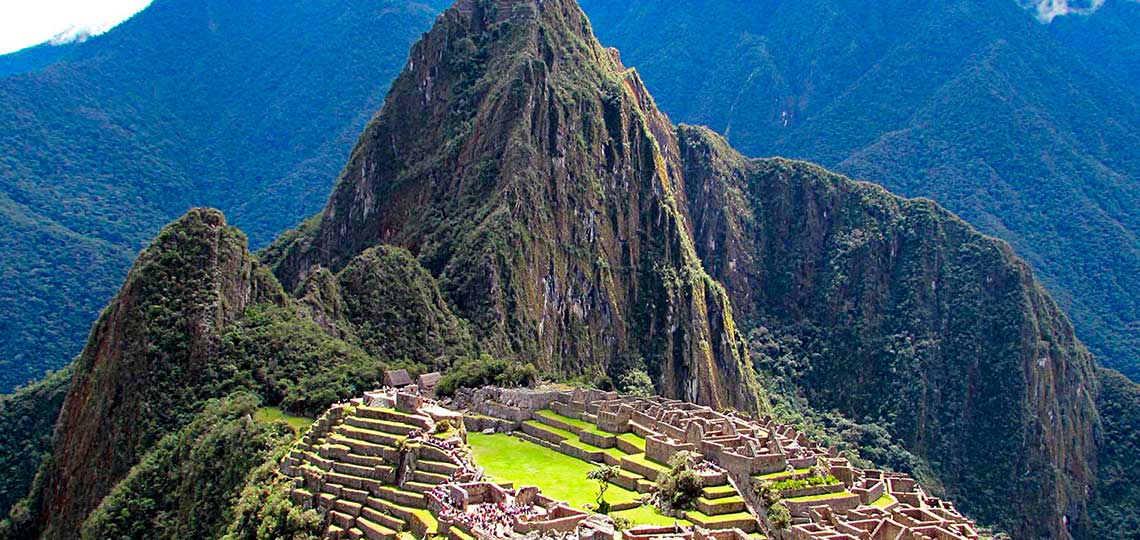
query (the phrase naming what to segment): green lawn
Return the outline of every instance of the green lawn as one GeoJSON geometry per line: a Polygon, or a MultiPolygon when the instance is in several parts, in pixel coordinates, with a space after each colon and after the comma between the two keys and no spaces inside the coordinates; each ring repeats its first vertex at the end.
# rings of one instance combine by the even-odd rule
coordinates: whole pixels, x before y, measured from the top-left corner
{"type": "Polygon", "coordinates": [[[535,413],[539,416],[560,421],[567,425],[601,436],[613,436],[614,434],[602,430],[595,425],[583,420],[573,418],[562,415],[552,410],[547,409],[535,413]]]}
{"type": "MultiPolygon", "coordinates": [[[[585,509],[587,504],[594,505],[597,484],[587,478],[587,474],[599,465],[577,459],[547,448],[503,434],[486,435],[479,433],[468,433],[468,441],[476,462],[495,481],[538,486],[544,494],[557,500],[562,500],[579,509],[585,509]]],[[[652,507],[643,507],[616,514],[628,518],[636,524],[663,524],[670,525],[676,520],[658,514],[652,507]]],[[[612,484],[607,492],[607,501],[614,504],[638,500],[642,495],[612,484]]]]}
{"type": "Polygon", "coordinates": [[[291,427],[299,434],[308,429],[315,420],[311,418],[294,416],[288,414],[276,407],[264,407],[257,410],[254,415],[255,422],[268,423],[276,421],[281,421],[286,423],[291,427]]]}

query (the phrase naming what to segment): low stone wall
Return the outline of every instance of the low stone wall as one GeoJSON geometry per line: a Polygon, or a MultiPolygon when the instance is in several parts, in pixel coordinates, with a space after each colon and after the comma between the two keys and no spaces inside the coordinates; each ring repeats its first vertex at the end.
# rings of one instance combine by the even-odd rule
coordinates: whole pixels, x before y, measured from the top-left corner
{"type": "Polygon", "coordinates": [[[517,430],[520,424],[511,421],[487,416],[475,415],[468,415],[463,417],[463,422],[466,430],[469,432],[481,433],[489,431],[497,433],[508,433],[517,430]]]}
{"type": "Polygon", "coordinates": [[[818,507],[823,506],[828,508],[835,513],[842,513],[857,508],[861,502],[858,496],[851,495],[822,500],[800,501],[785,499],[784,503],[793,517],[809,517],[811,507],[818,507]]]}
{"type": "Polygon", "coordinates": [[[845,487],[841,482],[836,484],[828,485],[811,486],[795,489],[781,490],[781,497],[786,498],[806,497],[832,493],[837,493],[843,491],[845,487]]]}

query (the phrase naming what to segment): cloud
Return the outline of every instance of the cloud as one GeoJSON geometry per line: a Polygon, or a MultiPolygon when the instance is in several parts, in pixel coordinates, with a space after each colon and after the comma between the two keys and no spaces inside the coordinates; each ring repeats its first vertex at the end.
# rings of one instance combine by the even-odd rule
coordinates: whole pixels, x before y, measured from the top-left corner
{"type": "Polygon", "coordinates": [[[1076,14],[1083,15],[1088,15],[1094,13],[1104,5],[1105,0],[1037,0],[1035,9],[1038,19],[1046,23],[1050,23],[1055,18],[1059,16],[1076,14]]]}
{"type": "MultiPolygon", "coordinates": [[[[1105,4],[1107,0],[1017,0],[1023,7],[1034,10],[1038,19],[1044,23],[1051,23],[1056,17],[1068,15],[1090,15],[1096,12],[1105,4]]],[[[1113,0],[1117,1],[1129,1],[1136,2],[1140,0],[1113,0]]]]}
{"type": "Polygon", "coordinates": [[[0,55],[44,42],[59,44],[82,41],[91,36],[104,33],[148,6],[152,0],[0,0],[0,55]]]}

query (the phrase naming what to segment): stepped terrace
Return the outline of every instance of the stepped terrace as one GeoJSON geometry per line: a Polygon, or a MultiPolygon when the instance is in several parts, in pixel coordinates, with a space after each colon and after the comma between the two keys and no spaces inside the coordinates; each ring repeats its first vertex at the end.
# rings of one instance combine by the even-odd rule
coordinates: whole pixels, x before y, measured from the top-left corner
{"type": "Polygon", "coordinates": [[[752,540],[775,533],[784,539],[935,540],[972,540],[980,538],[977,528],[949,503],[930,496],[912,479],[902,474],[857,469],[833,449],[823,448],[793,428],[772,421],[661,398],[634,398],[605,392],[561,389],[511,390],[488,388],[463,393],[446,407],[407,389],[386,389],[331,408],[315,422],[282,464],[281,472],[295,480],[291,498],[305,507],[319,509],[327,518],[326,539],[387,540],[444,536],[452,540],[499,539],[550,536],[595,540],[632,539],[752,540]],[[658,478],[681,451],[700,480],[699,495],[683,508],[663,512],[654,505],[658,478]],[[616,469],[605,499],[611,504],[609,516],[591,515],[598,485],[586,473],[605,464],[616,469]],[[775,532],[768,516],[772,501],[763,493],[774,493],[792,519],[775,532]]]}

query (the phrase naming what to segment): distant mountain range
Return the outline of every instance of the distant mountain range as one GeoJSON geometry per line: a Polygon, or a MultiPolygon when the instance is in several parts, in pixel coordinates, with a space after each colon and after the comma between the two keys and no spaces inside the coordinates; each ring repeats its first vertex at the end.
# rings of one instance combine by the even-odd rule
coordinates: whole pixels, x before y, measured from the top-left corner
{"type": "Polygon", "coordinates": [[[880,183],[898,194],[934,198],[987,233],[1006,240],[1039,271],[1041,278],[1075,320],[1079,334],[1103,364],[1140,377],[1140,152],[1140,2],[1109,0],[1093,15],[1056,17],[1048,26],[1011,0],[881,1],[817,0],[794,2],[772,0],[642,1],[584,0],[602,42],[621,48],[626,62],[640,68],[663,109],[675,120],[711,126],[748,155],[804,158],[852,176],[880,183]]]}
{"type": "Polygon", "coordinates": [[[161,0],[125,27],[44,60],[42,50],[9,62],[10,105],[15,128],[0,135],[5,179],[9,287],[3,300],[14,337],[45,344],[80,307],[102,305],[96,283],[114,283],[133,249],[164,216],[203,198],[220,200],[248,237],[216,209],[193,208],[162,229],[135,261],[68,370],[0,400],[0,461],[12,473],[0,483],[0,538],[300,538],[322,518],[294,507],[273,466],[290,434],[250,419],[262,405],[310,416],[379,384],[383,369],[441,370],[471,386],[547,379],[625,390],[633,382],[666,396],[787,418],[843,450],[910,473],[978,519],[1021,540],[1106,538],[1137,526],[1140,386],[1096,364],[1064,312],[1014,250],[928,199],[906,199],[801,160],[745,157],[729,143],[809,148],[889,179],[911,165],[946,197],[974,192],[966,211],[984,216],[994,200],[1031,212],[1002,230],[1049,232],[1087,246],[1088,268],[1105,266],[1091,257],[1113,236],[1098,237],[1109,215],[1123,232],[1135,208],[1128,174],[1133,92],[1080,57],[1016,4],[882,2],[869,12],[852,3],[657,3],[592,5],[594,17],[618,36],[636,19],[643,35],[626,59],[644,55],[668,74],[664,104],[715,117],[725,134],[668,119],[646,82],[655,68],[628,69],[617,50],[602,47],[574,0],[458,0],[410,50],[384,55],[395,39],[374,33],[430,21],[438,6],[359,2],[334,13],[324,3],[242,6],[193,0],[161,0]],[[715,61],[684,41],[697,36],[711,52],[747,40],[745,62],[715,61]],[[1105,84],[1099,93],[1069,85],[1065,94],[1041,90],[1067,74],[1105,84]],[[288,22],[256,25],[260,13],[289,12],[288,22]],[[1045,202],[1081,209],[1066,221],[1045,202]],[[1054,52],[1074,62],[1068,71],[1057,68],[1054,52]],[[1105,114],[1104,95],[1121,101],[1105,114]]]}
{"type": "Polygon", "coordinates": [[[0,57],[0,120],[0,240],[6,255],[0,260],[0,334],[0,392],[64,365],[77,353],[100,308],[108,301],[137,253],[162,225],[192,206],[206,204],[222,208],[261,246],[320,207],[359,131],[379,106],[389,83],[403,65],[407,49],[445,5],[445,1],[351,0],[218,2],[214,1],[157,0],[144,12],[104,35],[61,47],[43,46],[0,57]]]}

